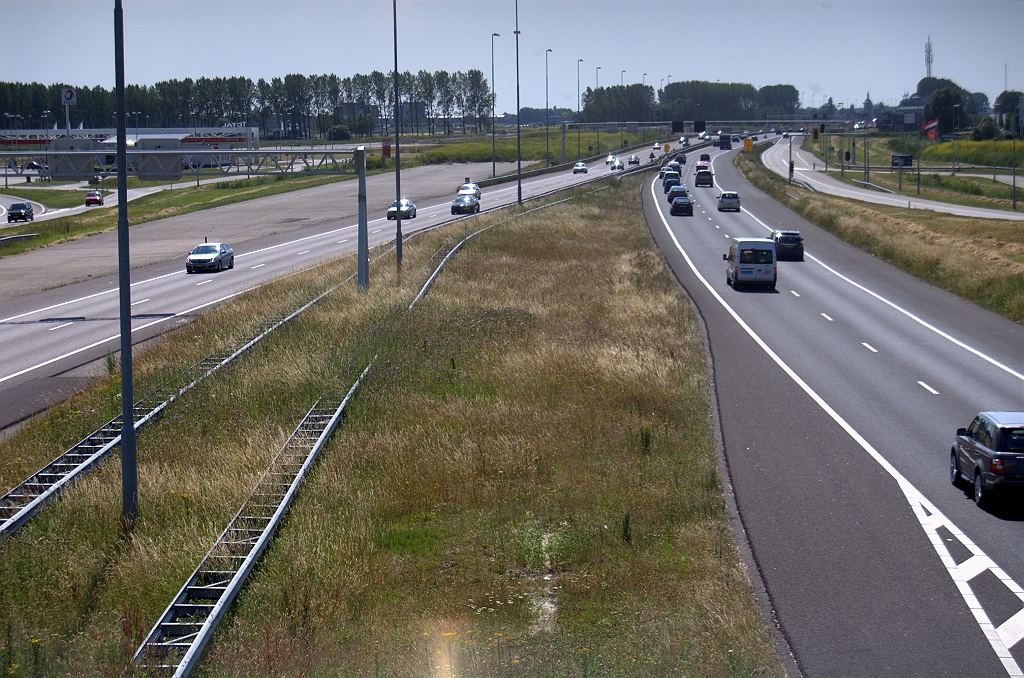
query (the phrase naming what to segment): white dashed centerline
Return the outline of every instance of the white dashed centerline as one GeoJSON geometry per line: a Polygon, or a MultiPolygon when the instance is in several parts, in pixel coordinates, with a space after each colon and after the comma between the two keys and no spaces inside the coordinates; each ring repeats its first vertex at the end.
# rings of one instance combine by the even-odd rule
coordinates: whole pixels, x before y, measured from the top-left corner
{"type": "Polygon", "coordinates": [[[869,344],[865,342],[862,342],[862,345],[870,351],[874,353],[875,353],[879,352],[873,347],[869,344]]]}
{"type": "Polygon", "coordinates": [[[797,297],[798,297],[802,296],[797,292],[795,290],[791,290],[791,294],[792,294],[797,297]]]}
{"type": "Polygon", "coordinates": [[[934,395],[938,395],[940,393],[931,387],[926,383],[922,381],[916,382],[925,389],[934,395]]]}
{"type": "Polygon", "coordinates": [[[830,322],[833,322],[833,318],[832,318],[828,315],[824,313],[821,313],[821,316],[830,322]]]}
{"type": "Polygon", "coordinates": [[[199,286],[207,284],[212,282],[212,280],[205,280],[207,281],[203,281],[196,284],[196,286],[199,286]]]}
{"type": "Polygon", "coordinates": [[[337,244],[339,244],[344,243],[348,241],[348,239],[343,239],[338,241],[337,240],[337,244]]]}
{"type": "Polygon", "coordinates": [[[145,303],[151,300],[148,298],[131,303],[131,306],[133,306],[145,303]]]}
{"type": "Polygon", "coordinates": [[[265,263],[262,263],[251,267],[251,269],[256,269],[262,267],[266,265],[265,263]]]}
{"type": "Polygon", "coordinates": [[[52,331],[60,329],[75,324],[72,322],[68,322],[48,329],[48,331],[52,331]]]}
{"type": "Polygon", "coordinates": [[[304,255],[305,254],[309,253],[309,250],[305,250],[307,251],[298,252],[296,256],[304,255]]]}

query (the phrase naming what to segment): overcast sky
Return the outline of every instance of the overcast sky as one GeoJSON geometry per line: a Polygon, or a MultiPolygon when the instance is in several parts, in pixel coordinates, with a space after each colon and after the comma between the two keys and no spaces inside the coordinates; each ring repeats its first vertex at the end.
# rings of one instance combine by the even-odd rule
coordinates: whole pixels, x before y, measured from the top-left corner
{"type": "MultiPolygon", "coordinates": [[[[1004,69],[1009,88],[1024,90],[1024,0],[704,0],[519,0],[521,105],[545,106],[545,50],[549,48],[550,105],[576,108],[578,58],[582,88],[595,85],[595,67],[603,85],[645,81],[657,88],[667,79],[745,82],[753,85],[792,84],[800,91],[804,105],[821,104],[823,96],[860,105],[868,91],[874,101],[896,102],[925,75],[924,45],[930,35],[933,47],[933,76],[952,79],[971,91],[983,91],[993,100],[1004,88],[1004,69]]],[[[394,67],[391,0],[125,0],[127,82],[148,85],[164,79],[244,75],[256,80],[298,72],[308,75],[334,72],[341,77],[394,67]]],[[[0,0],[0,80],[113,87],[113,0],[0,0]]],[[[515,111],[515,0],[398,0],[399,68],[404,71],[480,69],[491,79],[491,33],[501,33],[494,41],[497,111],[515,111]]]]}

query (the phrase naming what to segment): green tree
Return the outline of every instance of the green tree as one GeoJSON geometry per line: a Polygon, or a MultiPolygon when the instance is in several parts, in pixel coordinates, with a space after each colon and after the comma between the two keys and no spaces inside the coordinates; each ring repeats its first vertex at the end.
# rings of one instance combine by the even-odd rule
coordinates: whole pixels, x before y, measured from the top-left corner
{"type": "Polygon", "coordinates": [[[945,87],[932,93],[925,105],[923,113],[925,120],[938,119],[938,134],[948,134],[965,127],[967,122],[963,96],[960,89],[956,87],[945,87]]]}

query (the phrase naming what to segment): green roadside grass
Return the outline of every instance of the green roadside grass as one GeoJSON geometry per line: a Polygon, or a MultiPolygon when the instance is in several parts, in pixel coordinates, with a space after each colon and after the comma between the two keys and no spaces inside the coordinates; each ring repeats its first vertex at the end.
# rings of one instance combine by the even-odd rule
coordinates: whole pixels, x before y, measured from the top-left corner
{"type": "Polygon", "coordinates": [[[1018,221],[991,219],[971,219],[933,211],[876,205],[805,190],[788,182],[764,166],[760,156],[769,146],[765,144],[757,146],[754,153],[737,155],[735,162],[750,182],[813,223],[848,242],[929,283],[1019,323],[1024,321],[1024,231],[1018,221]]]}
{"type": "MultiPolygon", "coordinates": [[[[119,465],[108,460],[0,546],[0,670],[16,675],[120,676],[138,643],[242,501],[289,432],[320,394],[342,395],[374,354],[379,356],[272,543],[203,655],[195,676],[365,675],[529,676],[636,675],[779,676],[783,673],[730,533],[716,461],[703,342],[698,323],[646,229],[640,208],[639,178],[628,178],[604,190],[512,220],[506,213],[475,217],[408,240],[400,280],[391,254],[372,265],[368,294],[344,286],[176,403],[139,438],[140,518],[132,538],[119,536],[119,465]],[[439,260],[469,231],[500,221],[457,253],[413,312],[404,310],[439,260]]],[[[348,257],[256,289],[165,336],[136,359],[140,393],[266,316],[283,312],[352,273],[355,261],[348,257]]],[[[0,484],[9,487],[116,411],[118,384],[113,376],[0,442],[0,484]]]]}
{"type": "MultiPolygon", "coordinates": [[[[648,139],[653,143],[656,137],[652,134],[609,133],[581,132],[578,139],[575,130],[569,130],[565,136],[566,162],[572,162],[591,157],[597,154],[617,153],[623,148],[637,145],[648,139]]],[[[468,141],[448,143],[434,148],[420,146],[419,158],[422,164],[442,164],[462,162],[489,162],[492,158],[491,139],[478,139],[468,141]]],[[[546,142],[544,129],[531,128],[521,134],[521,151],[523,160],[544,161],[546,144],[552,162],[561,163],[561,127],[551,127],[546,142]]],[[[517,139],[513,136],[502,136],[495,138],[494,151],[497,162],[511,162],[517,159],[517,139]]]]}

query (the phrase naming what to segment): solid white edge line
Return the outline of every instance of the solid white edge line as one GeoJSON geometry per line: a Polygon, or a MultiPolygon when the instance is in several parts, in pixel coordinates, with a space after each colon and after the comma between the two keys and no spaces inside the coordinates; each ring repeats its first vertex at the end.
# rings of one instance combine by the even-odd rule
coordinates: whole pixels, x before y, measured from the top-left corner
{"type": "MultiPolygon", "coordinates": [[[[934,536],[937,527],[944,527],[975,555],[986,555],[962,531],[943,514],[906,478],[769,347],[710,284],[697,269],[665,219],[651,183],[651,193],[660,218],[669,236],[695,276],[736,322],[785,373],[891,476],[896,480],[927,534],[942,563],[971,611],[985,636],[1011,678],[1024,678],[1024,673],[1010,654],[1009,649],[966,582],[961,579],[959,570],[943,541],[934,536]]],[[[1012,591],[1020,591],[1021,587],[994,563],[990,570],[1012,591]]],[[[1017,594],[1024,602],[1024,594],[1017,594]]]]}

